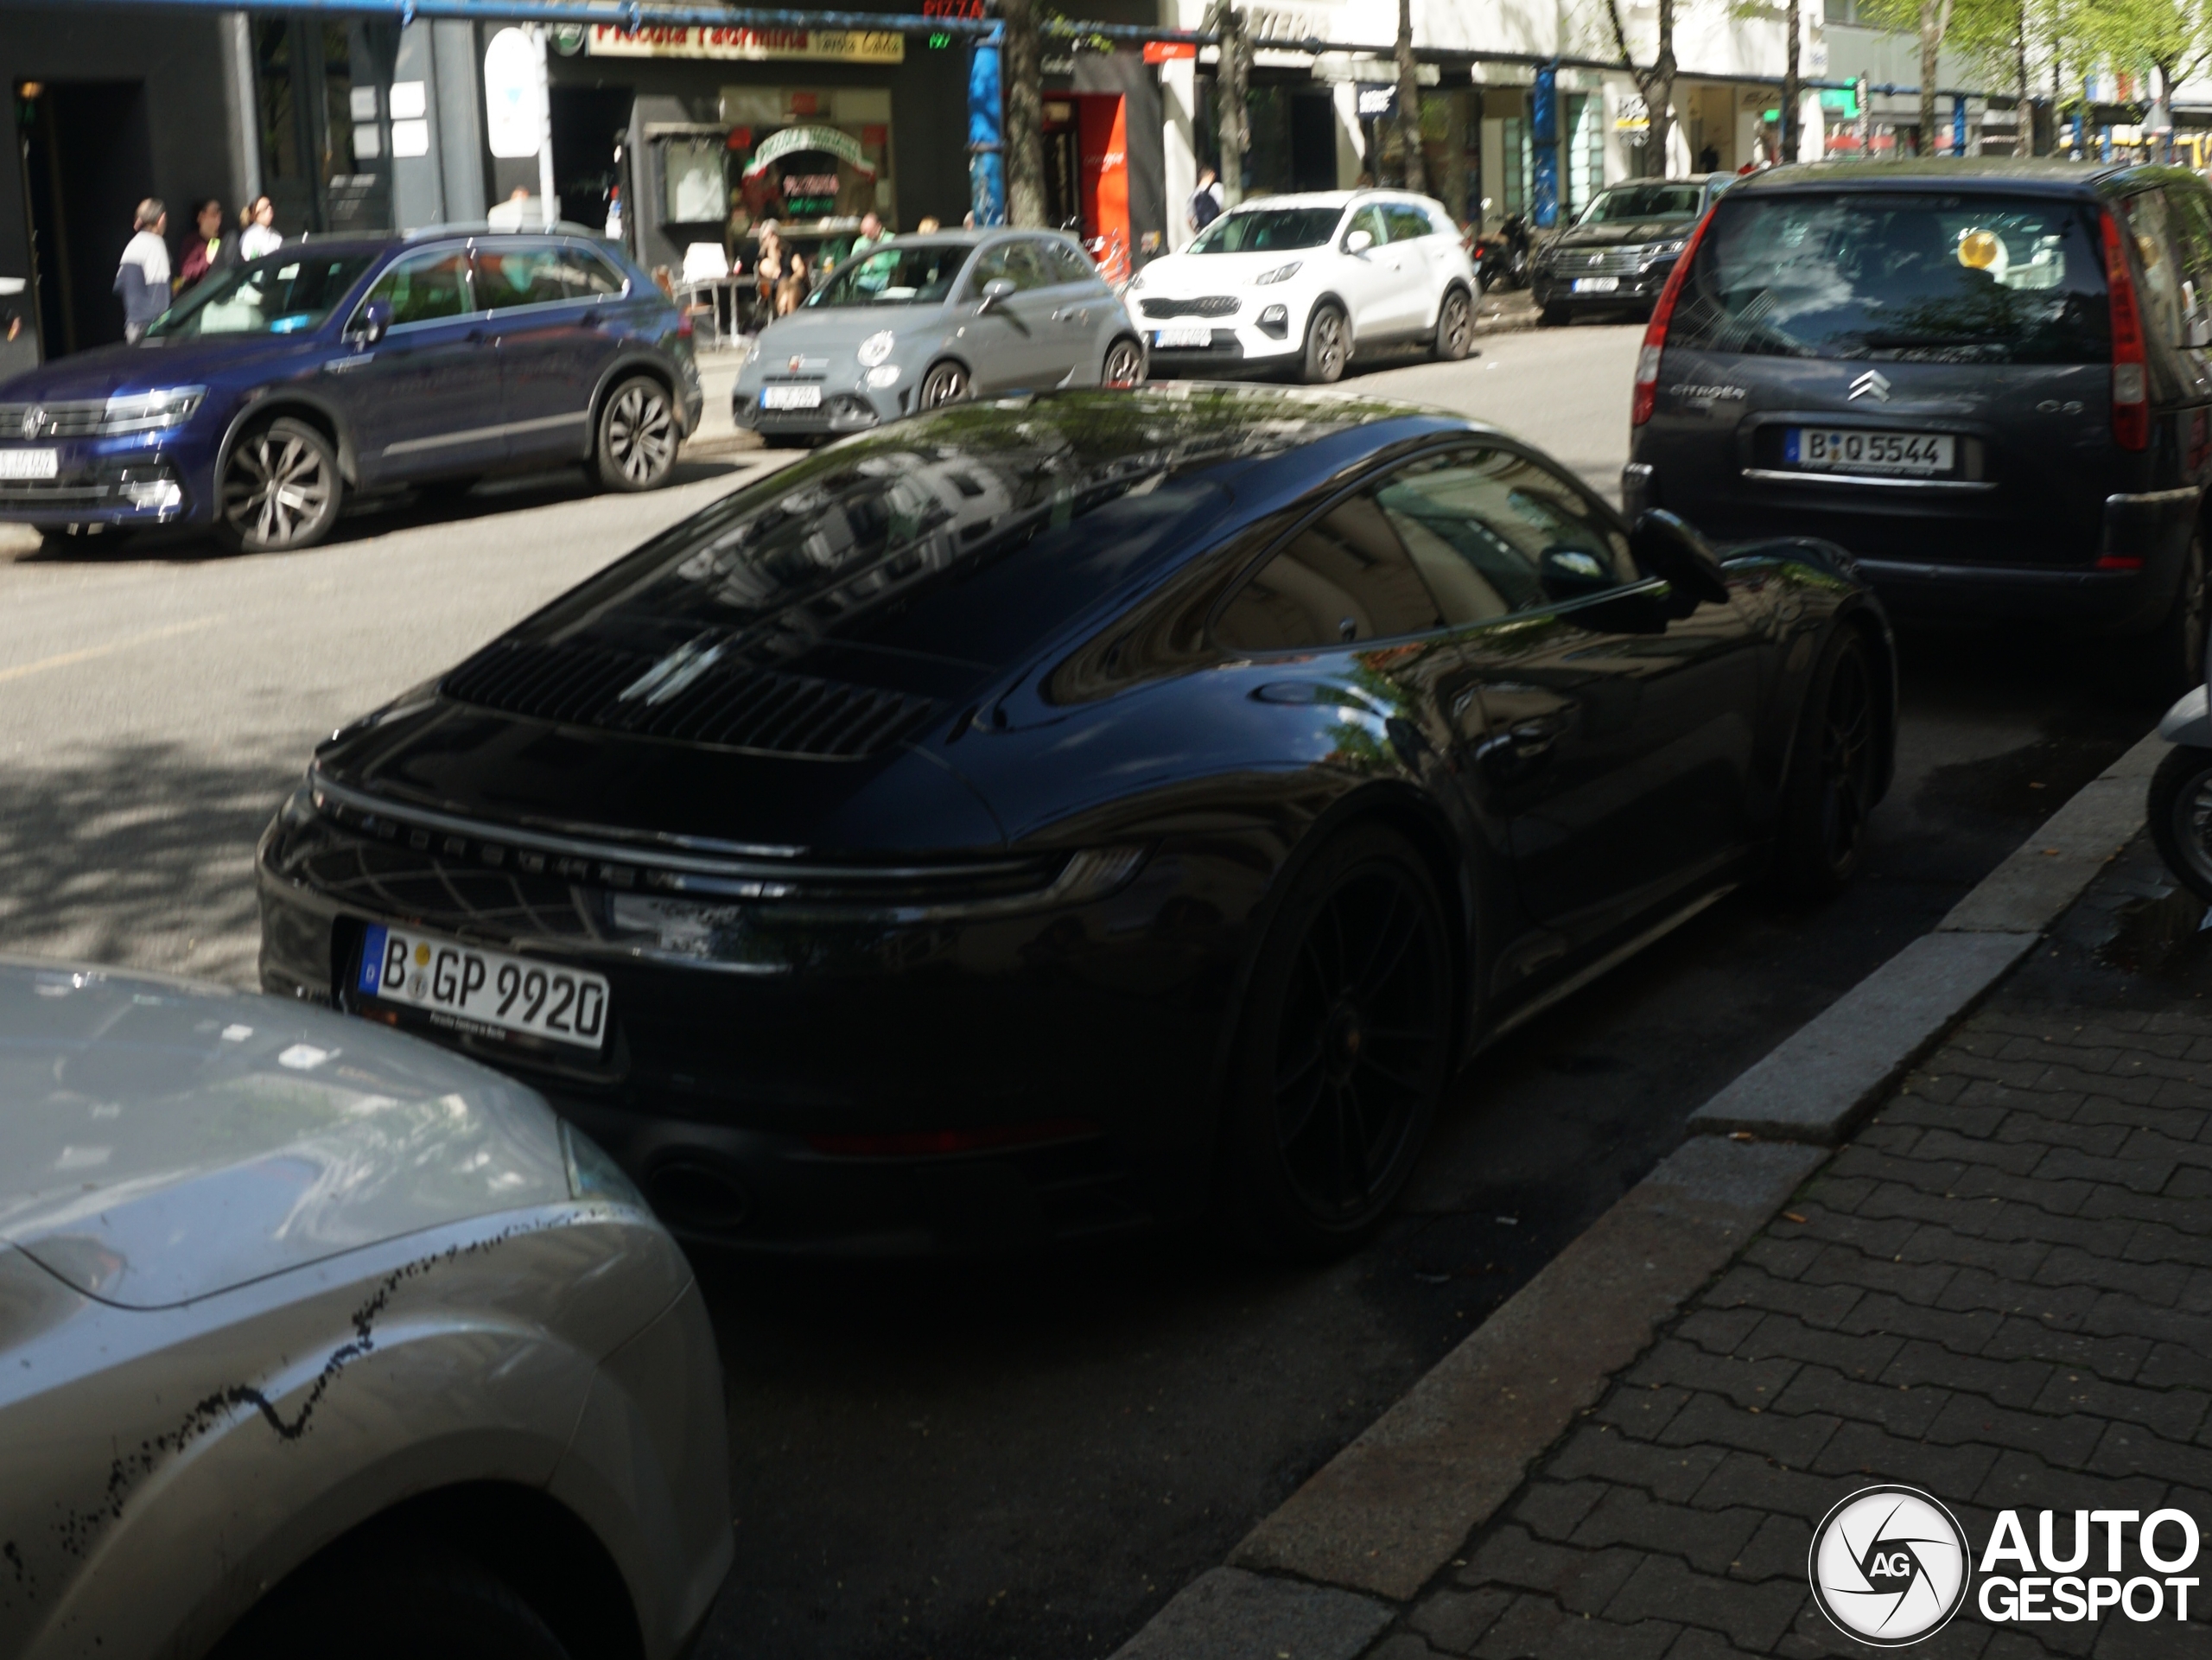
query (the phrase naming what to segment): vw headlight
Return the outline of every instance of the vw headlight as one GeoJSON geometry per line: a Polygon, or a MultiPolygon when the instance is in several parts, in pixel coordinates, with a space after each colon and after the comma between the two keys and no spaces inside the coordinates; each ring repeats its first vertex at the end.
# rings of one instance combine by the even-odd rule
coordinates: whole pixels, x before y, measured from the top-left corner
{"type": "Polygon", "coordinates": [[[1301,268],[1302,261],[1292,261],[1261,274],[1255,279],[1258,285],[1266,285],[1281,283],[1294,276],[1301,268]]]}
{"type": "Polygon", "coordinates": [[[99,429],[104,435],[159,430],[180,425],[194,412],[207,394],[205,386],[190,386],[111,395],[106,401],[99,429]]]}
{"type": "Polygon", "coordinates": [[[886,362],[896,345],[893,331],[886,329],[878,331],[866,338],[858,347],[856,354],[861,366],[870,368],[886,362]]]}

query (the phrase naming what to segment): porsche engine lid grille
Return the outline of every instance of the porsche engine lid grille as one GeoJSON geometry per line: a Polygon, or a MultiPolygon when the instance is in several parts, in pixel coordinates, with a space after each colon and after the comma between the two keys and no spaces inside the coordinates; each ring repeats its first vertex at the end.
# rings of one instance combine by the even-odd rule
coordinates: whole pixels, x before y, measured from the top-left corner
{"type": "Polygon", "coordinates": [[[710,648],[681,662],[613,649],[570,645],[500,642],[481,652],[445,678],[442,692],[458,702],[519,716],[779,755],[824,760],[855,760],[881,753],[912,735],[937,712],[937,703],[927,697],[720,660],[710,648]]]}

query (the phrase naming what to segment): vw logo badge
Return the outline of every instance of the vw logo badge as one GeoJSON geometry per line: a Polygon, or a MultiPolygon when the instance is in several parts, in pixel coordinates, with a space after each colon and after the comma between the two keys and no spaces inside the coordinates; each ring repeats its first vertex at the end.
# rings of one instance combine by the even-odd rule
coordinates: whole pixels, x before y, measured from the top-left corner
{"type": "Polygon", "coordinates": [[[1898,1485],[1860,1489],[1832,1509],[1815,1530],[1808,1555],[1808,1574],[1815,1600],[1824,1615],[1845,1635],[1875,1647],[1901,1647],[1928,1638],[1947,1624],[1967,1599],[1972,1559],[1964,1533],[1945,1506],[1923,1491],[1898,1485]]]}
{"type": "Polygon", "coordinates": [[[34,407],[26,410],[22,417],[21,425],[22,436],[27,439],[37,437],[47,421],[47,411],[41,407],[34,407]]]}
{"type": "Polygon", "coordinates": [[[1847,398],[1854,401],[1864,398],[1885,404],[1890,401],[1891,382],[1878,371],[1870,369],[1852,382],[1847,398]]]}

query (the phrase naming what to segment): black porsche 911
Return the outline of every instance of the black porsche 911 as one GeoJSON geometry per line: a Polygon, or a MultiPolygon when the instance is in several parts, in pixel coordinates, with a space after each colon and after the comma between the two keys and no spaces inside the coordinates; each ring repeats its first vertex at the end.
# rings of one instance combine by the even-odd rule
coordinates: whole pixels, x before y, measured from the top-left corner
{"type": "Polygon", "coordinates": [[[1850,877],[1892,764],[1894,651],[1884,614],[1840,550],[1801,539],[1715,553],[1681,522],[1654,512],[1632,528],[1560,467],[1503,433],[1437,412],[1364,398],[1255,388],[1173,386],[956,406],[839,443],[732,495],[636,550],[441,677],[334,735],[259,845],[264,984],[437,1038],[531,1082],[618,1158],[679,1231],[760,1250],[891,1251],[1001,1245],[1217,1214],[1262,1246],[1309,1256],[1346,1246],[1379,1221],[1407,1180],[1447,1080],[1484,1044],[1742,882],[1828,894],[1850,877]]]}

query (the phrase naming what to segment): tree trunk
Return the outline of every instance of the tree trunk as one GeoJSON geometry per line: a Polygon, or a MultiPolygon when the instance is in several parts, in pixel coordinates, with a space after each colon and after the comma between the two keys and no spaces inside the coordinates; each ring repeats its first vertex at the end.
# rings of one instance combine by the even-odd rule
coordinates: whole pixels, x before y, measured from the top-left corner
{"type": "Polygon", "coordinates": [[[1667,177],[1670,170],[1671,98],[1677,68],[1675,50],[1675,0],[1658,0],[1656,56],[1645,92],[1649,121],[1647,143],[1656,147],[1655,177],[1667,177]]]}
{"type": "Polygon", "coordinates": [[[1425,156],[1422,150],[1419,80],[1412,35],[1411,0],[1399,0],[1395,56],[1398,91],[1395,120],[1401,145],[1402,182],[1406,190],[1427,194],[1425,156]]]}
{"type": "Polygon", "coordinates": [[[1046,223],[1046,205],[1044,183],[1041,48],[1033,0],[1001,0],[1000,12],[1004,26],[1003,62],[1004,118],[1002,137],[1009,224],[1041,228],[1046,223]]]}
{"type": "Polygon", "coordinates": [[[2028,15],[2026,0],[2018,0],[2016,35],[2018,99],[2016,107],[2015,156],[2032,156],[2038,153],[2037,124],[2030,92],[2028,58],[2028,15]]]}
{"type": "Polygon", "coordinates": [[[1216,83],[1218,148],[1221,160],[1219,176],[1225,207],[1235,207],[1241,201],[1244,160],[1249,143],[1248,88],[1250,50],[1243,15],[1222,0],[1208,22],[1219,38],[1216,83]]]}
{"type": "Polygon", "coordinates": [[[1787,9],[1787,40],[1785,69],[1781,111],[1782,161],[1793,163],[1800,159],[1801,98],[1801,33],[1800,0],[1790,0],[1787,9]]]}
{"type": "Polygon", "coordinates": [[[1920,151],[1923,156],[1934,156],[1937,148],[1936,104],[1939,51],[1947,29],[1951,8],[1950,0],[1920,0],[1920,29],[1921,66],[1919,94],[1920,151]]]}

